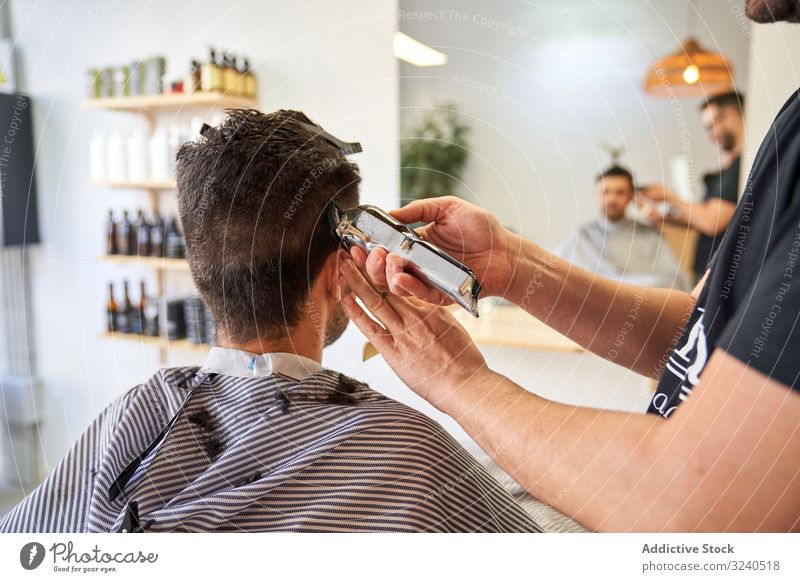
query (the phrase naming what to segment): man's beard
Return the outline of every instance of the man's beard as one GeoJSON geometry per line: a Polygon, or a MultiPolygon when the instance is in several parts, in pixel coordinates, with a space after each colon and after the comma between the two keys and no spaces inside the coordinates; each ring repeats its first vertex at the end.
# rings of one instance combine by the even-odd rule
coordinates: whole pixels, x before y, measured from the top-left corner
{"type": "Polygon", "coordinates": [[[728,152],[732,151],[736,145],[736,140],[734,134],[727,133],[720,136],[719,145],[723,151],[728,152]]]}
{"type": "Polygon", "coordinates": [[[795,0],[747,0],[745,12],[750,19],[756,22],[763,23],[767,23],[783,21],[792,22],[800,22],[800,4],[795,0]]]}
{"type": "Polygon", "coordinates": [[[327,347],[339,339],[346,329],[349,323],[349,319],[345,313],[340,303],[337,303],[333,310],[329,319],[326,325],[324,340],[324,347],[327,347]]]}

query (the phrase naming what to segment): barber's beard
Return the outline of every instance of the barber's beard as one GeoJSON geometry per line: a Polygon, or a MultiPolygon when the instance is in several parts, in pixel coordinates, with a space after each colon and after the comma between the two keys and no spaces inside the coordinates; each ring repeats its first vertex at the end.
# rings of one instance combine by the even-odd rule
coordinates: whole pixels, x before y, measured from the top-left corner
{"type": "Polygon", "coordinates": [[[323,346],[327,347],[339,339],[346,329],[349,323],[349,319],[345,313],[340,303],[337,303],[333,310],[326,326],[323,346]]]}
{"type": "Polygon", "coordinates": [[[783,21],[792,22],[800,22],[800,4],[795,0],[747,0],[745,13],[751,20],[761,23],[767,23],[783,21]]]}

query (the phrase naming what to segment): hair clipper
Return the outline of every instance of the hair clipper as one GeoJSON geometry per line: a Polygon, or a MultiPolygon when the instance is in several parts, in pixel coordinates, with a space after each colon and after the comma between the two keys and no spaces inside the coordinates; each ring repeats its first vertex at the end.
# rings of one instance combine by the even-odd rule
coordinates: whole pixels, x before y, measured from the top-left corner
{"type": "Polygon", "coordinates": [[[452,257],[376,206],[364,205],[347,210],[342,210],[331,200],[327,211],[329,223],[334,234],[348,249],[355,244],[367,252],[376,247],[380,247],[401,257],[406,261],[407,271],[448,296],[474,316],[479,316],[477,303],[481,289],[480,283],[472,270],[452,257]]]}

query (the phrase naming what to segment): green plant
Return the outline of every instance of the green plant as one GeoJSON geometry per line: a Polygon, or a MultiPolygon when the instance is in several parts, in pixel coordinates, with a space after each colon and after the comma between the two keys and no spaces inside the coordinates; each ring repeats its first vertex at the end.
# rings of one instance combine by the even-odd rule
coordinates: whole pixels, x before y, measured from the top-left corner
{"type": "Polygon", "coordinates": [[[401,192],[405,200],[429,198],[454,194],[456,191],[469,158],[469,144],[467,138],[470,128],[462,120],[456,108],[451,104],[445,104],[426,112],[401,145],[401,192]]]}

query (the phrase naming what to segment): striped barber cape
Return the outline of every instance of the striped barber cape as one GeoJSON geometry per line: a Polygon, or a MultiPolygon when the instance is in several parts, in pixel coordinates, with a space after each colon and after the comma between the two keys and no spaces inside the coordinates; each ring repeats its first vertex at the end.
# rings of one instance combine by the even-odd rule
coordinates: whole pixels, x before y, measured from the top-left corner
{"type": "Polygon", "coordinates": [[[339,373],[322,367],[299,380],[278,372],[250,377],[220,374],[207,367],[162,368],[146,382],[125,392],[102,411],[43,482],[0,520],[0,532],[190,532],[213,531],[398,532],[534,532],[543,531],[497,481],[434,420],[339,373]]]}

